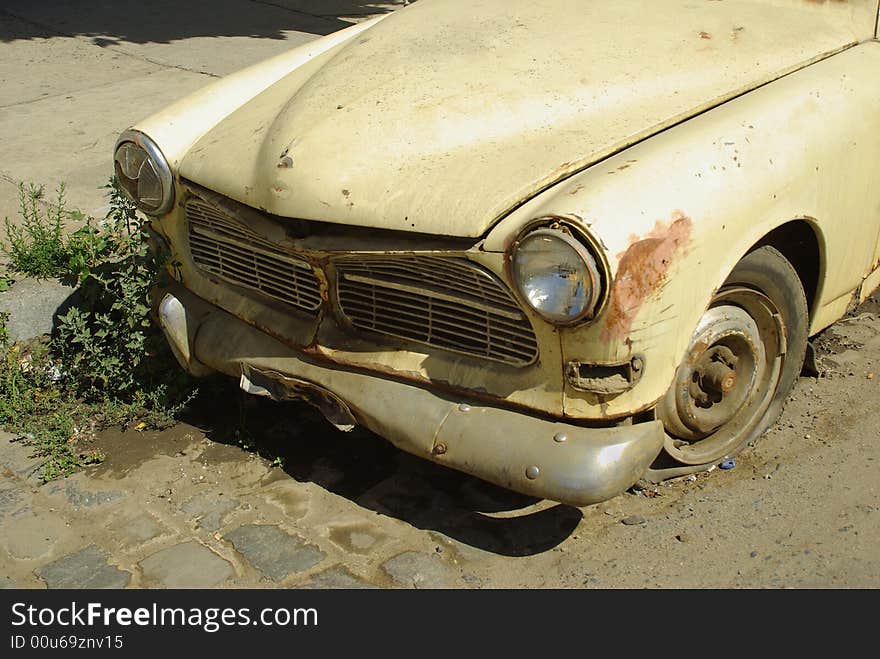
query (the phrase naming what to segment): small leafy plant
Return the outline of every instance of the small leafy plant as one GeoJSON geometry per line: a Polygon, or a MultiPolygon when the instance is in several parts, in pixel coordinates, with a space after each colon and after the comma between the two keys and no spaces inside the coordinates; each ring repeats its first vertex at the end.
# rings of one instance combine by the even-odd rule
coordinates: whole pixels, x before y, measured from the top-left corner
{"type": "Polygon", "coordinates": [[[144,226],[130,202],[115,187],[109,186],[110,209],[102,231],[86,241],[93,245],[99,242],[104,259],[101,263],[89,258],[83,259],[84,266],[79,272],[81,302],[59,318],[58,334],[54,342],[54,349],[61,359],[69,385],[75,388],[79,395],[87,398],[102,397],[111,392],[117,397],[132,398],[145,388],[151,392],[163,387],[168,365],[164,339],[153,325],[149,316],[151,291],[164,264],[149,252],[144,226]]]}
{"type": "Polygon", "coordinates": [[[2,245],[9,258],[12,273],[35,277],[56,277],[78,282],[77,304],[59,317],[55,335],[49,340],[11,345],[4,321],[0,333],[0,425],[19,434],[44,460],[40,476],[47,481],[103,459],[99,450],[82,450],[95,430],[113,425],[161,428],[171,425],[195,393],[193,383],[176,363],[160,331],[150,319],[150,295],[165,266],[148,248],[145,223],[112,180],[107,186],[111,209],[100,223],[88,217],[81,228],[67,237],[64,223],[71,219],[82,221],[84,217],[65,208],[63,186],[59,188],[56,200],[42,210],[43,187],[20,186],[21,224],[16,225],[6,219],[7,242],[2,245]]]}
{"type": "Polygon", "coordinates": [[[55,277],[76,279],[92,265],[108,255],[109,249],[102,232],[92,224],[92,218],[86,218],[78,211],[69,210],[66,205],[64,184],[58,185],[54,200],[47,200],[43,186],[19,184],[20,223],[14,223],[8,217],[4,218],[6,241],[0,241],[0,247],[9,259],[12,270],[26,276],[42,279],[55,277]],[[66,232],[66,226],[69,222],[86,224],[68,236],[66,232]]]}

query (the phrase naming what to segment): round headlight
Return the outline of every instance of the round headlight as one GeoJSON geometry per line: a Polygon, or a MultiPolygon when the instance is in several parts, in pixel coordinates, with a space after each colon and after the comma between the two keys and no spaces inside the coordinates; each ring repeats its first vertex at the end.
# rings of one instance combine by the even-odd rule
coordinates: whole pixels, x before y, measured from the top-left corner
{"type": "Polygon", "coordinates": [[[126,130],[117,141],[114,157],[115,173],[122,188],[140,210],[151,215],[159,215],[165,213],[171,206],[173,199],[173,178],[169,165],[157,145],[145,135],[137,131],[126,130]]]}
{"type": "Polygon", "coordinates": [[[567,233],[554,229],[539,229],[529,234],[518,243],[512,255],[512,270],[515,281],[522,296],[537,313],[554,324],[568,324],[591,316],[596,309],[601,293],[601,278],[596,259],[584,245],[567,233]]]}

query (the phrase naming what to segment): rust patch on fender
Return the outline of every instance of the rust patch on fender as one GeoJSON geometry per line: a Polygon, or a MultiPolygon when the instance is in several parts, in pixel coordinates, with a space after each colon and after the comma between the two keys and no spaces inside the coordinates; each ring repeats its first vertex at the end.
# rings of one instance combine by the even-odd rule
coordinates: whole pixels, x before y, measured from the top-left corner
{"type": "Polygon", "coordinates": [[[653,230],[643,238],[633,237],[626,251],[618,255],[619,262],[616,276],[612,285],[609,303],[605,316],[602,338],[604,342],[627,340],[634,319],[645,301],[662,287],[674,256],[688,244],[692,230],[692,220],[677,209],[672,215],[672,220],[668,225],[658,220],[653,230]]]}

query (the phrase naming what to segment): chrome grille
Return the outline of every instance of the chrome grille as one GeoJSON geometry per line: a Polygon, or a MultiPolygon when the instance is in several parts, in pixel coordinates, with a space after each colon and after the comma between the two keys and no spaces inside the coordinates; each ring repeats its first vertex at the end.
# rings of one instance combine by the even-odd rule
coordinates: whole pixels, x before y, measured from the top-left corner
{"type": "Polygon", "coordinates": [[[199,198],[191,197],[185,205],[191,255],[197,267],[225,281],[262,293],[271,298],[314,314],[321,304],[320,284],[308,263],[285,252],[276,244],[262,237],[248,227],[199,198]]]}
{"type": "Polygon", "coordinates": [[[355,327],[465,354],[521,366],[533,362],[537,355],[537,342],[530,323],[504,286],[490,273],[465,259],[410,255],[383,258],[343,259],[337,261],[339,303],[343,313],[355,327]]]}

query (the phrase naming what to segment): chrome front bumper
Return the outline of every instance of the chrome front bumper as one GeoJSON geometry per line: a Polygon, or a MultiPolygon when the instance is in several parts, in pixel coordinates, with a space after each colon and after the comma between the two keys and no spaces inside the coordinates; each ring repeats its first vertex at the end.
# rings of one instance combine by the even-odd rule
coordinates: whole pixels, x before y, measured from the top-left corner
{"type": "Polygon", "coordinates": [[[408,452],[518,492],[579,506],[606,500],[624,491],[643,475],[662,448],[664,433],[660,421],[608,428],[587,428],[464,400],[453,400],[426,389],[378,375],[360,373],[311,362],[302,354],[200,298],[178,285],[166,292],[157,309],[161,325],[180,363],[197,376],[216,370],[242,379],[242,387],[277,398],[300,398],[317,405],[339,428],[347,425],[346,418],[358,422],[408,452]]]}

